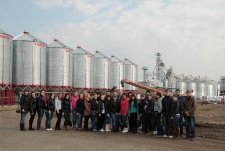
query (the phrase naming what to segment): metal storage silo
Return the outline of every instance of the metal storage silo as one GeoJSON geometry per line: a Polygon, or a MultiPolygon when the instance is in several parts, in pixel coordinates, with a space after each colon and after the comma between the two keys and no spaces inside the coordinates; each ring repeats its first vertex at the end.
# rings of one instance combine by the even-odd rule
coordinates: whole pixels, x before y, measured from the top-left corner
{"type": "MultiPolygon", "coordinates": [[[[138,72],[138,66],[134,63],[127,59],[125,59],[125,75],[124,79],[130,80],[134,82],[137,82],[138,76],[137,78],[138,72]]],[[[126,84],[125,85],[125,90],[136,90],[136,87],[126,84]]]]}
{"type": "Polygon", "coordinates": [[[208,80],[207,89],[207,95],[210,96],[217,96],[217,83],[211,80],[209,82],[208,80]]]}
{"type": "Polygon", "coordinates": [[[54,38],[53,42],[48,45],[47,52],[47,85],[49,86],[68,87],[72,87],[72,67],[73,51],[72,49],[66,46],[58,40],[54,38]]]}
{"type": "Polygon", "coordinates": [[[82,48],[78,46],[76,50],[74,51],[73,56],[73,87],[78,88],[93,88],[93,63],[94,55],[90,53],[82,48]]]}
{"type": "Polygon", "coordinates": [[[182,93],[186,93],[187,88],[187,84],[185,80],[184,81],[184,77],[176,77],[176,88],[181,90],[179,91],[182,93]]]}
{"type": "Polygon", "coordinates": [[[206,96],[206,92],[207,88],[206,85],[206,81],[203,79],[199,77],[197,80],[196,78],[197,82],[197,97],[201,98],[202,96],[206,96]]]}
{"type": "Polygon", "coordinates": [[[186,81],[187,83],[187,89],[189,90],[193,90],[193,95],[196,96],[197,94],[197,86],[196,82],[195,82],[193,77],[187,77],[186,81]]]}
{"type": "Polygon", "coordinates": [[[110,76],[111,74],[110,78],[111,76],[110,84],[111,82],[111,87],[116,86],[118,90],[119,89],[123,89],[121,85],[121,80],[125,79],[124,78],[124,65],[125,63],[119,59],[114,56],[111,56],[111,70],[110,74],[111,72],[110,76]]]}
{"type": "Polygon", "coordinates": [[[13,54],[12,39],[13,37],[5,32],[1,30],[0,31],[0,83],[2,86],[5,85],[11,85],[12,83],[12,68],[13,54]]]}
{"type": "Polygon", "coordinates": [[[24,32],[24,33],[18,36],[13,39],[13,84],[20,86],[32,85],[33,86],[45,86],[46,84],[46,44],[40,40],[33,36],[28,32],[24,32]]]}
{"type": "Polygon", "coordinates": [[[97,89],[110,89],[110,73],[111,59],[106,56],[98,51],[97,50],[94,58],[94,69],[93,73],[94,71],[93,82],[94,80],[93,84],[93,87],[97,89]]]}

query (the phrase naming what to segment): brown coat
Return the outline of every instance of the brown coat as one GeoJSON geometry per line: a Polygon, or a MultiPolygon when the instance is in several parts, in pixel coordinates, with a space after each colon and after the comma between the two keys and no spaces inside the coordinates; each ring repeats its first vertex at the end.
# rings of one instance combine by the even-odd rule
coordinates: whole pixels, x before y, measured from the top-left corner
{"type": "Polygon", "coordinates": [[[84,112],[84,116],[90,116],[91,114],[91,100],[89,100],[85,99],[84,102],[85,108],[84,112]]]}
{"type": "Polygon", "coordinates": [[[184,115],[185,117],[189,116],[184,113],[187,112],[188,112],[191,117],[194,117],[195,115],[196,105],[196,101],[194,96],[191,96],[189,100],[188,97],[184,97],[183,107],[184,115]]]}

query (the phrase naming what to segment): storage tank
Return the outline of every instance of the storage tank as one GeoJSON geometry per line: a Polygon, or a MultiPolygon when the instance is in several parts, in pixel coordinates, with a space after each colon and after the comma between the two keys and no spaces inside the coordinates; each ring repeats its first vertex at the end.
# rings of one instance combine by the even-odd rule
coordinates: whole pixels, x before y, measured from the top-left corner
{"type": "Polygon", "coordinates": [[[174,73],[172,73],[166,80],[165,84],[168,84],[165,86],[173,91],[171,92],[174,92],[176,88],[176,78],[174,73]]]}
{"type": "Polygon", "coordinates": [[[208,80],[207,91],[207,95],[210,96],[217,96],[217,82],[215,82],[211,80],[209,82],[208,80]]]}
{"type": "Polygon", "coordinates": [[[12,68],[13,54],[12,39],[13,37],[7,33],[3,31],[0,28],[0,84],[2,84],[7,85],[12,84],[12,68]]]}
{"type": "Polygon", "coordinates": [[[93,63],[94,55],[85,50],[79,46],[78,46],[76,50],[74,51],[73,56],[73,87],[78,88],[93,88],[93,63]]]}
{"type": "Polygon", "coordinates": [[[50,86],[68,87],[72,87],[72,77],[73,53],[73,49],[72,49],[65,45],[63,43],[56,39],[54,39],[53,42],[48,45],[47,52],[47,85],[50,86]]]}
{"type": "Polygon", "coordinates": [[[13,42],[13,84],[20,86],[28,85],[37,86],[45,86],[46,84],[46,44],[40,40],[33,36],[28,32],[25,32],[20,35],[14,37],[13,42]]]}
{"type": "Polygon", "coordinates": [[[185,80],[183,79],[185,78],[180,77],[176,77],[176,88],[179,89],[181,90],[179,91],[183,94],[184,93],[186,93],[187,88],[187,84],[185,80]]]}
{"type": "Polygon", "coordinates": [[[197,84],[197,97],[201,98],[202,96],[206,96],[206,90],[205,81],[201,79],[198,79],[197,84]]]}
{"type": "Polygon", "coordinates": [[[93,87],[96,89],[108,89],[112,88],[110,86],[110,73],[111,59],[106,56],[98,51],[96,51],[94,59],[94,71],[93,82],[94,80],[93,87]]]}
{"type": "MultiPolygon", "coordinates": [[[[124,79],[130,80],[134,82],[137,82],[137,80],[138,76],[137,78],[138,72],[138,66],[134,63],[127,59],[125,59],[125,75],[124,79]]],[[[136,87],[126,84],[125,85],[125,90],[136,90],[136,87]]]]}
{"type": "Polygon", "coordinates": [[[196,96],[197,94],[197,86],[196,82],[195,82],[193,77],[188,77],[186,78],[187,86],[188,91],[189,90],[193,90],[193,95],[196,96]]]}
{"type": "Polygon", "coordinates": [[[110,72],[111,77],[110,84],[111,82],[111,87],[116,86],[117,89],[123,89],[121,85],[121,80],[125,79],[124,78],[124,67],[125,63],[121,60],[115,57],[116,56],[111,56],[111,72],[110,72]]]}

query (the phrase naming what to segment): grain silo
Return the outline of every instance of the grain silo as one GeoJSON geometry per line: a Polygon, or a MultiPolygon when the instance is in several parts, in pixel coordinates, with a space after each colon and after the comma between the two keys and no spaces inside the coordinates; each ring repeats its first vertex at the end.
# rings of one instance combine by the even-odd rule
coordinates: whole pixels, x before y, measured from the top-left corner
{"type": "MultiPolygon", "coordinates": [[[[9,95],[13,95],[12,82],[12,72],[13,54],[12,39],[13,37],[7,33],[1,30],[0,31],[0,91],[1,104],[2,106],[5,104],[4,97],[9,97],[9,95]]],[[[10,104],[9,101],[8,102],[11,106],[12,101],[10,104]]]]}
{"type": "Polygon", "coordinates": [[[73,87],[77,89],[88,89],[93,88],[93,63],[94,55],[85,50],[79,46],[78,46],[76,50],[74,51],[73,56],[73,87]]]}
{"type": "Polygon", "coordinates": [[[46,84],[46,44],[40,40],[33,36],[28,32],[25,32],[20,35],[14,37],[13,42],[13,84],[18,87],[22,88],[25,87],[29,87],[33,90],[38,90],[44,88],[46,84]]]}
{"type": "Polygon", "coordinates": [[[96,51],[94,59],[94,69],[93,73],[94,73],[93,79],[94,83],[93,81],[93,87],[96,89],[103,89],[105,90],[110,89],[110,73],[111,59],[106,56],[98,51],[96,51]]]}
{"type": "Polygon", "coordinates": [[[176,79],[176,88],[181,90],[179,91],[182,93],[186,93],[187,88],[187,84],[185,80],[184,81],[185,77],[183,76],[177,76],[176,79]]]}
{"type": "Polygon", "coordinates": [[[57,88],[59,87],[63,89],[71,89],[72,87],[72,75],[73,55],[73,50],[67,46],[63,44],[63,43],[56,39],[54,39],[53,42],[48,45],[47,52],[47,86],[50,87],[57,88]]]}
{"type": "MultiPolygon", "coordinates": [[[[134,63],[127,59],[125,59],[125,67],[124,71],[125,69],[125,74],[124,79],[130,80],[134,82],[137,82],[138,76],[138,66],[134,63]]],[[[136,87],[135,87],[131,85],[125,84],[125,90],[130,90],[128,91],[132,90],[136,90],[136,87]]]]}
{"type": "Polygon", "coordinates": [[[196,96],[197,94],[197,86],[196,82],[195,82],[193,77],[191,75],[189,78],[188,76],[186,80],[187,84],[187,89],[189,90],[193,90],[193,95],[196,96]]]}
{"type": "Polygon", "coordinates": [[[118,89],[123,89],[121,85],[121,80],[125,79],[124,78],[124,76],[125,70],[124,72],[125,63],[121,60],[114,56],[111,56],[111,69],[110,74],[111,72],[110,77],[111,77],[110,79],[111,87],[115,87],[114,86],[118,89]]]}

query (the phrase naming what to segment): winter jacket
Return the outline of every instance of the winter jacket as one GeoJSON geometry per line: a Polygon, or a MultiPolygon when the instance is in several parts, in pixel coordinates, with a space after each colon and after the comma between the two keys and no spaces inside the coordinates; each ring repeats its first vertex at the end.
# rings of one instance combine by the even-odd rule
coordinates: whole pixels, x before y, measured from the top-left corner
{"type": "MultiPolygon", "coordinates": [[[[192,118],[193,117],[195,116],[196,105],[195,102],[196,104],[195,97],[193,96],[189,96],[191,97],[185,97],[184,99],[183,106],[183,110],[184,112],[188,112],[192,118]]],[[[186,115],[184,114],[184,116],[188,116],[186,115]]]]}
{"type": "Polygon", "coordinates": [[[152,100],[147,99],[146,102],[146,106],[145,104],[146,108],[145,109],[145,113],[151,114],[154,113],[154,101],[152,100]]]}
{"type": "Polygon", "coordinates": [[[77,96],[73,96],[71,97],[72,109],[76,109],[76,105],[78,98],[77,96]]]}
{"type": "Polygon", "coordinates": [[[104,100],[105,110],[105,114],[110,114],[111,113],[111,109],[110,111],[111,107],[110,109],[111,105],[111,100],[104,99],[106,100],[104,100]]]}
{"type": "Polygon", "coordinates": [[[139,101],[141,102],[138,104],[139,110],[139,114],[144,114],[145,110],[144,112],[145,103],[145,99],[139,101]]]}
{"type": "Polygon", "coordinates": [[[104,100],[98,99],[98,114],[105,114],[105,105],[104,100]]]}
{"type": "Polygon", "coordinates": [[[139,109],[138,111],[139,107],[138,109],[139,101],[137,101],[136,107],[134,104],[134,100],[130,100],[129,102],[129,106],[128,115],[129,117],[131,113],[135,113],[139,114],[139,109]]]}
{"type": "Polygon", "coordinates": [[[64,99],[62,102],[62,111],[65,112],[69,112],[70,114],[71,110],[71,101],[68,99],[64,99]]]}
{"type": "Polygon", "coordinates": [[[62,101],[57,97],[55,100],[55,108],[58,113],[59,113],[60,110],[62,110],[62,101]]]}
{"type": "Polygon", "coordinates": [[[45,100],[44,96],[41,95],[36,98],[37,106],[37,110],[42,109],[46,108],[45,107],[45,100]]]}
{"type": "Polygon", "coordinates": [[[54,99],[48,99],[46,103],[46,110],[49,111],[55,111],[55,104],[54,99]]]}
{"type": "Polygon", "coordinates": [[[121,102],[121,106],[120,115],[127,116],[129,107],[129,98],[125,98],[127,99],[123,99],[121,102]]]}
{"type": "Polygon", "coordinates": [[[183,96],[179,96],[178,98],[179,108],[179,112],[181,116],[183,113],[183,105],[184,97],[183,96]]]}
{"type": "Polygon", "coordinates": [[[171,112],[171,104],[173,100],[172,99],[170,96],[165,96],[162,100],[162,108],[163,106],[162,111],[163,116],[170,116],[171,112]]]}
{"type": "Polygon", "coordinates": [[[97,115],[98,113],[98,104],[99,104],[97,99],[92,99],[92,105],[91,110],[92,108],[92,113],[93,115],[97,115]]]}
{"type": "Polygon", "coordinates": [[[162,111],[162,101],[163,97],[159,98],[154,102],[154,112],[161,113],[162,111]]]}
{"type": "Polygon", "coordinates": [[[84,101],[85,100],[78,99],[76,105],[76,112],[83,115],[84,113],[85,108],[84,101]]]}
{"type": "Polygon", "coordinates": [[[178,101],[173,101],[171,104],[171,116],[175,117],[177,113],[178,115],[179,113],[179,105],[178,101]]]}
{"type": "Polygon", "coordinates": [[[89,100],[85,99],[84,102],[85,109],[84,110],[84,116],[90,116],[91,114],[92,108],[91,110],[92,104],[91,100],[89,100]]]}
{"type": "Polygon", "coordinates": [[[120,113],[120,101],[119,100],[113,101],[115,100],[111,100],[110,109],[111,113],[116,114],[116,113],[120,113]]]}
{"type": "Polygon", "coordinates": [[[29,101],[29,109],[30,113],[36,113],[36,109],[37,103],[36,102],[36,98],[31,97],[29,101]]]}
{"type": "Polygon", "coordinates": [[[20,99],[21,113],[23,109],[24,111],[25,112],[27,113],[29,108],[29,96],[27,95],[22,95],[20,99]]]}

